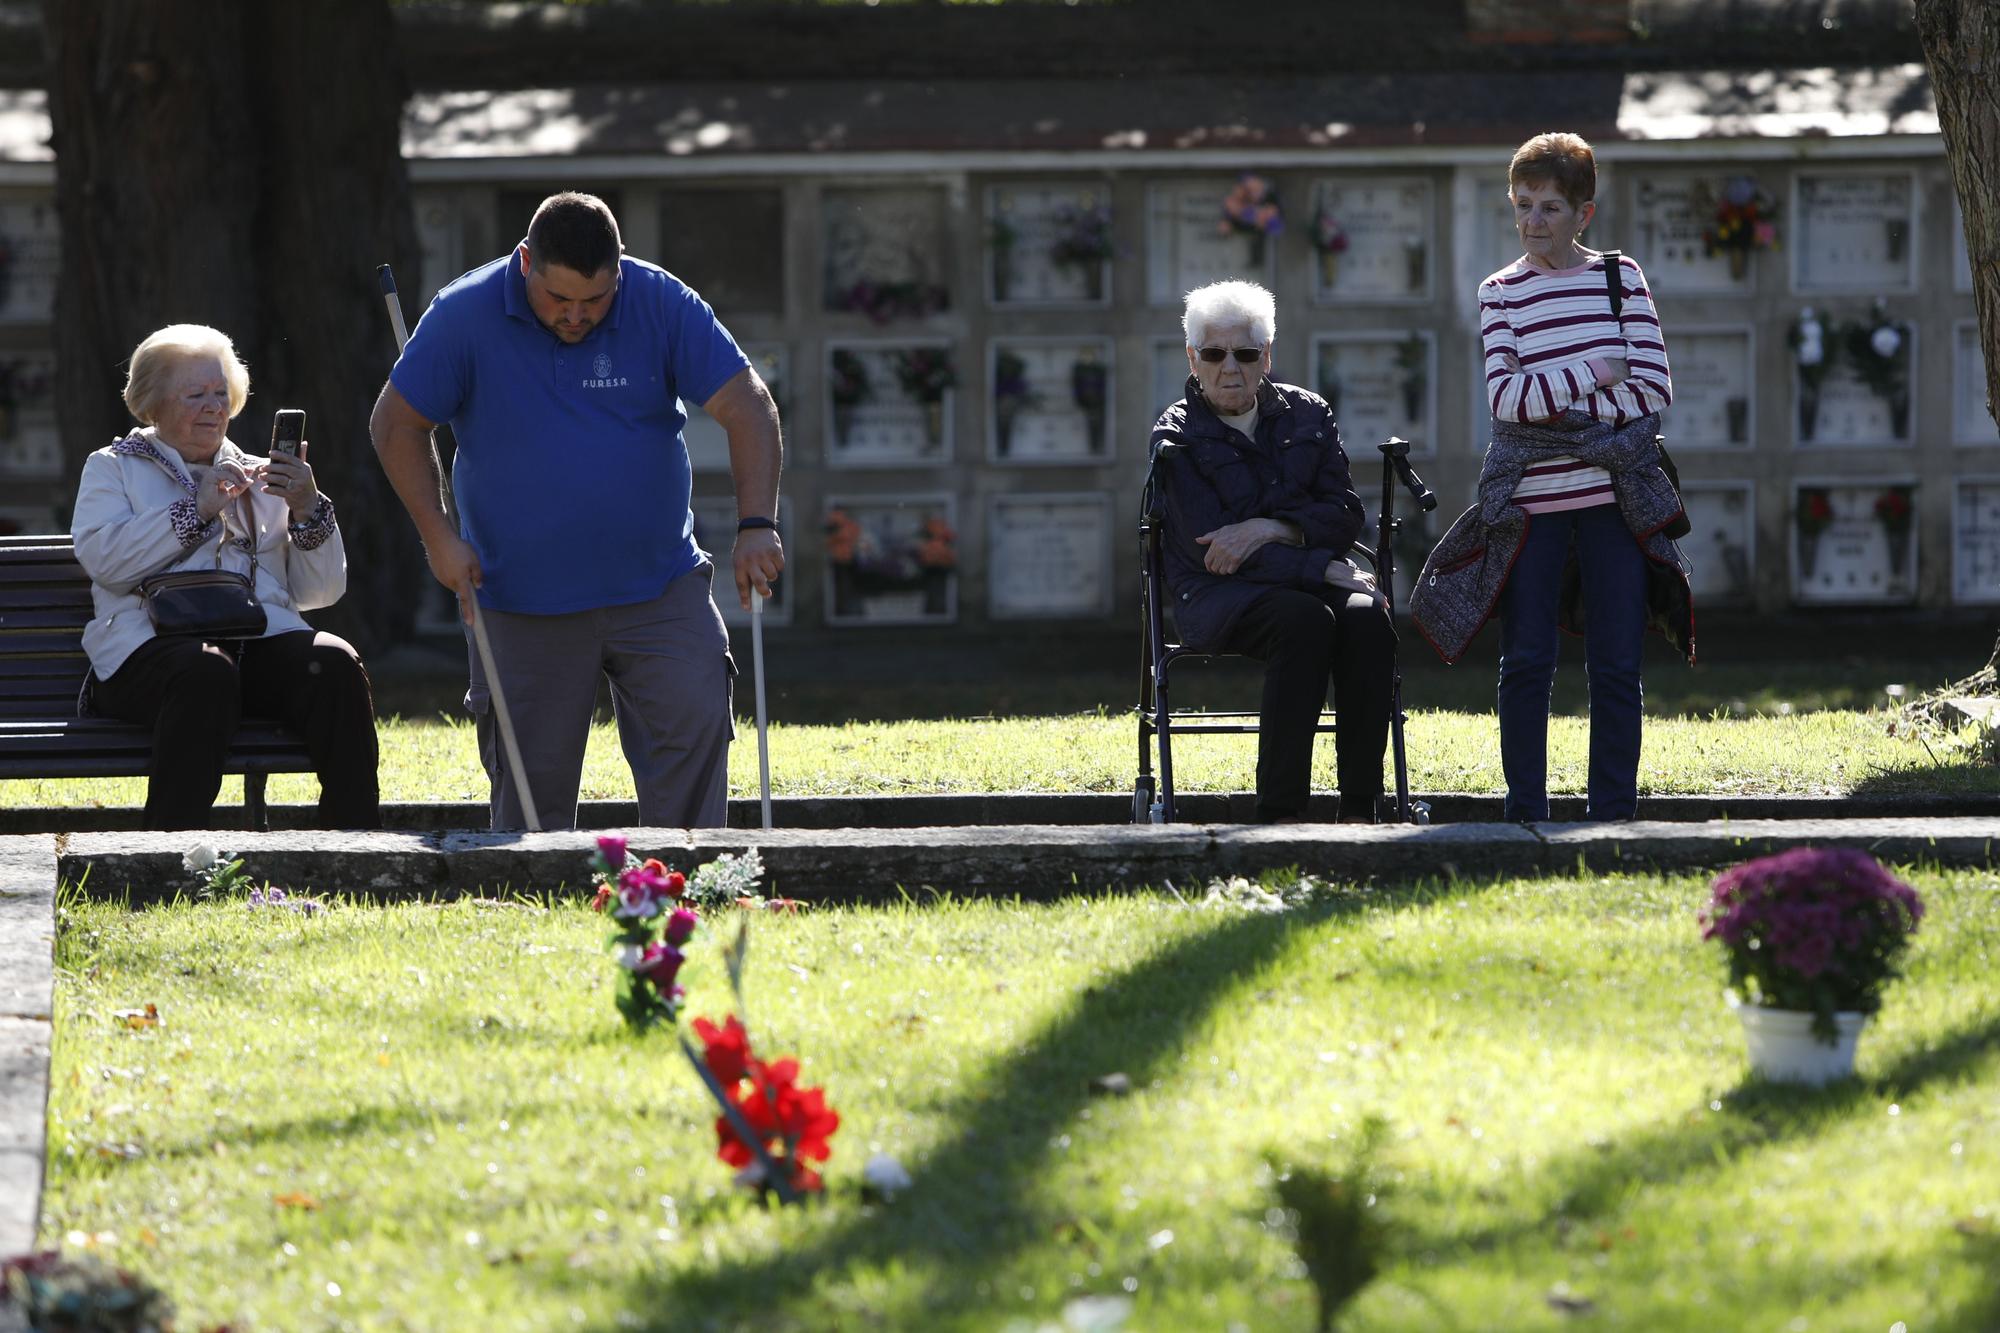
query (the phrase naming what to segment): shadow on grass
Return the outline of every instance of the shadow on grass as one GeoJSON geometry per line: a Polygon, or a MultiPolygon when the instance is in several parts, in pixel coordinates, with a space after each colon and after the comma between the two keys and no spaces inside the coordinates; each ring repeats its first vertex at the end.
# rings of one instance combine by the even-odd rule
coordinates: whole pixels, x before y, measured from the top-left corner
{"type": "MultiPolygon", "coordinates": [[[[2000,1061],[2000,1015],[1967,1025],[1896,1059],[1870,1079],[1853,1078],[1819,1090],[1777,1085],[1750,1077],[1720,1099],[1720,1109],[1692,1110],[1677,1124],[1652,1127],[1614,1143],[1553,1160],[1538,1173],[1556,1195],[1552,1206],[1516,1223],[1468,1232],[1419,1232],[1404,1237],[1407,1253],[1435,1252],[1448,1267],[1452,1253],[1486,1253],[1603,1218],[1630,1204],[1634,1187],[1671,1187],[1728,1167],[1741,1154],[1779,1147],[1841,1122],[1863,1107],[1872,1109],[1885,1097],[1904,1099],[1926,1087],[1993,1078],[2000,1061]]],[[[1989,1333],[1999,1326],[2000,1292],[1982,1307],[1944,1328],[1989,1333]]],[[[1974,1237],[1988,1254],[2000,1259],[2000,1238],[1974,1237]]]]}
{"type": "Polygon", "coordinates": [[[618,1304],[644,1321],[618,1327],[657,1330],[737,1326],[746,1319],[763,1329],[816,1326],[789,1307],[830,1270],[880,1268],[918,1274],[928,1289],[915,1303],[940,1322],[989,1307],[975,1292],[970,1264],[989,1272],[1037,1236],[1034,1206],[1027,1197],[1057,1136],[1089,1101],[1091,1077],[1121,1070],[1137,1089],[1149,1084],[1217,1005],[1276,960],[1296,932],[1312,930],[1329,920],[1410,902],[1410,894],[1345,897],[1305,913],[1235,917],[1159,951],[1122,973],[1105,976],[957,1104],[962,1131],[916,1167],[916,1187],[892,1209],[867,1210],[783,1254],[723,1263],[715,1270],[641,1282],[618,1304]]]}
{"type": "Polygon", "coordinates": [[[1925,766],[1891,770],[1874,769],[1852,781],[1848,789],[1852,796],[1992,794],[2000,791],[2000,767],[1960,751],[1952,751],[1946,758],[1925,766]]]}

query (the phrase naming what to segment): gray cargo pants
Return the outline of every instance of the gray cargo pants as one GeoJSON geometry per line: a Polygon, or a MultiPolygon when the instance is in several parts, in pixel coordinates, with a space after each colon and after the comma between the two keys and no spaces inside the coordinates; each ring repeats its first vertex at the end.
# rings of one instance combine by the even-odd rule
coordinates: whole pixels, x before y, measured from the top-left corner
{"type": "MultiPolygon", "coordinates": [[[[659,827],[722,827],[726,824],[728,747],[733,738],[732,691],[734,671],[726,631],[710,592],[712,566],[706,563],[671,582],[661,596],[648,602],[553,615],[481,611],[542,825],[548,829],[574,828],[583,761],[600,675],[608,679],[622,747],[635,780],[640,825],[659,827]]],[[[464,702],[476,718],[480,753],[491,784],[491,828],[496,831],[526,827],[513,773],[505,761],[485,676],[467,627],[470,685],[464,702]]]]}

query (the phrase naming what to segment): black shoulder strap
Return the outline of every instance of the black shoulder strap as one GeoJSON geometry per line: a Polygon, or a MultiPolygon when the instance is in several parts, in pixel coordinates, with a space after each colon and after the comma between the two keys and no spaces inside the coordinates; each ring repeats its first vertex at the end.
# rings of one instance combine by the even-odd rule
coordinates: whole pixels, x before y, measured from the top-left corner
{"type": "Polygon", "coordinates": [[[1610,250],[1602,252],[1605,268],[1606,283],[1610,304],[1615,318],[1622,320],[1622,252],[1618,250],[1610,250]]]}

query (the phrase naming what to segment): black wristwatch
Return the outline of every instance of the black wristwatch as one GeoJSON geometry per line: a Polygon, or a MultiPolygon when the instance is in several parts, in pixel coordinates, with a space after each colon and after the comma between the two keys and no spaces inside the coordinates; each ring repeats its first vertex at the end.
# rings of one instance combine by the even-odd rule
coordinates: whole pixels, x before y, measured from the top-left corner
{"type": "Polygon", "coordinates": [[[778,525],[774,518],[760,516],[751,516],[740,519],[737,528],[738,532],[759,529],[767,529],[778,532],[778,525]]]}

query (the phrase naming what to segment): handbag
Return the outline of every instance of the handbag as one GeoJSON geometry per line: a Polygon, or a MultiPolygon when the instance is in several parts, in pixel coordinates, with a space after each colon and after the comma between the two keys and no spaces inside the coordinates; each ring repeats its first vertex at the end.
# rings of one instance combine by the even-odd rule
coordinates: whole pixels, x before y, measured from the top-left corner
{"type": "Polygon", "coordinates": [[[250,549],[251,572],[248,576],[220,568],[222,547],[227,541],[226,533],[216,551],[217,567],[211,570],[178,571],[154,575],[140,582],[136,589],[157,635],[197,637],[206,640],[247,639],[261,637],[267,628],[266,611],[255,595],[256,552],[253,536],[250,549]]]}
{"type": "MultiPolygon", "coordinates": [[[[1623,253],[1618,250],[1603,251],[1607,290],[1614,317],[1622,325],[1622,282],[1620,262],[1623,253]]],[[[1656,436],[1660,467],[1674,490],[1677,502],[1681,502],[1681,489],[1677,468],[1667,451],[1663,436],[1656,436]]],[[[1685,504],[1681,503],[1680,512],[1660,530],[1671,541],[1688,536],[1691,531],[1691,522],[1686,513],[1685,504]]]]}

